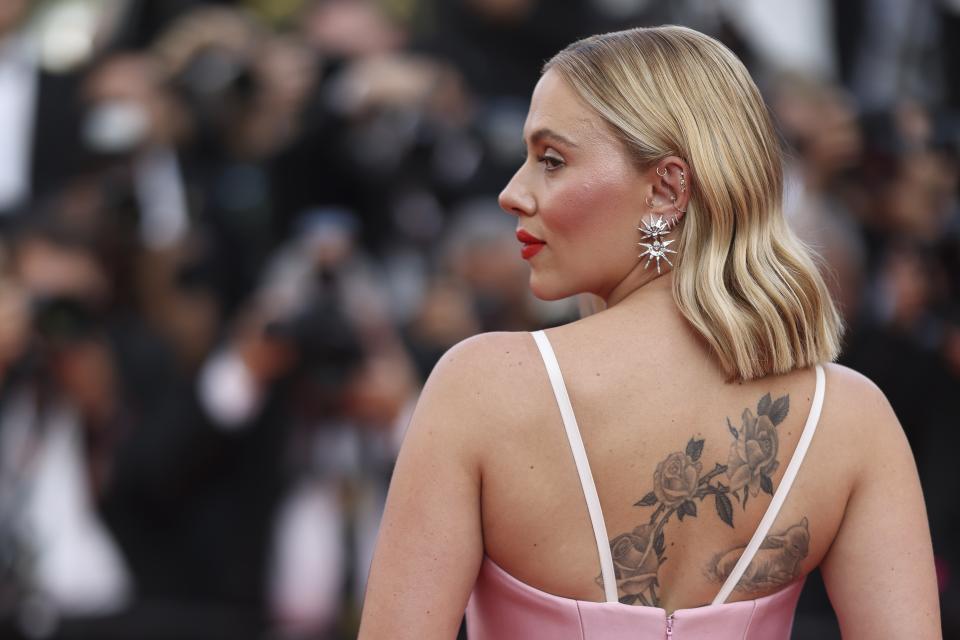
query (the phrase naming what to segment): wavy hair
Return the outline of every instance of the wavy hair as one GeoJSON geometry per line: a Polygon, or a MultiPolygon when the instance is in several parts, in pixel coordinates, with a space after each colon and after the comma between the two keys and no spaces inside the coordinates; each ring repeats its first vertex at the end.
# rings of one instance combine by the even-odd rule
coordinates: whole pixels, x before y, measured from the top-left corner
{"type": "Polygon", "coordinates": [[[765,103],[745,67],[732,52],[716,40],[694,30],[676,26],[632,29],[593,36],[573,43],[546,63],[542,72],[553,69],[605,120],[642,169],[672,154],[688,162],[690,201],[680,226],[672,293],[683,315],[712,347],[729,379],[749,380],[834,360],[839,352],[844,323],[814,262],[820,258],[792,232],[783,215],[783,176],[781,144],[765,103]]]}

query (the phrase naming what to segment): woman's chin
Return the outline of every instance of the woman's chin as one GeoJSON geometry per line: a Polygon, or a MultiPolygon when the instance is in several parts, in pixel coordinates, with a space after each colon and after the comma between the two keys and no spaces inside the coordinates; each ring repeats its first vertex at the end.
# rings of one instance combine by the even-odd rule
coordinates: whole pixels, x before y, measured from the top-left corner
{"type": "Polygon", "coordinates": [[[537,298],[544,301],[553,301],[565,299],[580,292],[574,290],[567,286],[559,286],[555,283],[549,283],[538,277],[536,273],[531,273],[529,285],[532,294],[537,298]]]}

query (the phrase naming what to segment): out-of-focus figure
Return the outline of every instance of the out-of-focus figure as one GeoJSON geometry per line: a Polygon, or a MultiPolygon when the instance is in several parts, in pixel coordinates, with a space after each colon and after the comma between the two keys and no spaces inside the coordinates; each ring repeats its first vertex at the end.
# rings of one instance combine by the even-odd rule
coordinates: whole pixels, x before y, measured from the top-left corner
{"type": "Polygon", "coordinates": [[[25,631],[41,635],[51,632],[60,616],[101,615],[120,610],[131,597],[132,581],[125,558],[97,508],[112,472],[111,460],[124,414],[115,351],[109,340],[104,313],[111,289],[100,264],[83,240],[64,229],[36,226],[20,232],[10,257],[0,303],[4,320],[0,408],[0,501],[5,585],[16,585],[15,598],[2,604],[14,607],[25,631]]]}
{"type": "Polygon", "coordinates": [[[79,142],[79,105],[77,101],[78,77],[76,72],[53,72],[43,67],[39,44],[26,27],[30,3],[26,0],[9,0],[0,7],[0,117],[5,133],[0,143],[0,224],[8,223],[11,217],[22,213],[32,201],[43,197],[64,184],[79,168],[83,159],[79,142]]]}

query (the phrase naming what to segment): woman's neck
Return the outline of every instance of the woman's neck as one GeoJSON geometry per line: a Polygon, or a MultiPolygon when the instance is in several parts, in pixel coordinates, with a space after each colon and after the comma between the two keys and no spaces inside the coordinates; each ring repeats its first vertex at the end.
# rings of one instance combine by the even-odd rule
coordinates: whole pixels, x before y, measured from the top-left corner
{"type": "Polygon", "coordinates": [[[605,301],[607,309],[617,306],[632,306],[636,304],[645,304],[640,300],[645,300],[652,296],[661,296],[665,294],[671,295],[673,274],[672,268],[663,274],[659,274],[654,270],[645,269],[638,263],[637,269],[635,268],[605,296],[601,296],[605,301]]]}

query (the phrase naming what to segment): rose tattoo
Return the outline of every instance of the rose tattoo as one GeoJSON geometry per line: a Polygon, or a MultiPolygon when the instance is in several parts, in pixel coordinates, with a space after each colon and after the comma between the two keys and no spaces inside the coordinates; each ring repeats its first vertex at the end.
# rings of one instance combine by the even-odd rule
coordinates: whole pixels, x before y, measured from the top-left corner
{"type": "Polygon", "coordinates": [[[741,418],[742,424],[739,430],[733,427],[728,418],[728,427],[734,438],[728,457],[727,471],[731,493],[736,496],[741,491],[740,499],[745,509],[748,496],[757,496],[760,489],[769,494],[773,495],[773,485],[771,477],[779,465],[777,458],[779,443],[779,438],[775,427],[782,422],[789,410],[789,397],[785,395],[773,402],[767,393],[759,402],[756,417],[748,408],[743,411],[741,418]]]}
{"type": "MultiPolygon", "coordinates": [[[[749,496],[757,496],[760,490],[773,494],[772,475],[778,467],[779,439],[776,427],[786,416],[789,409],[789,399],[786,395],[774,400],[767,393],[758,403],[755,415],[749,408],[744,410],[741,417],[741,427],[736,430],[727,418],[728,429],[734,438],[725,464],[716,463],[711,471],[703,475],[701,457],[705,440],[691,438],[683,451],[673,451],[657,465],[653,475],[653,489],[634,505],[638,507],[655,507],[647,522],[617,536],[610,542],[616,581],[621,594],[620,601],[626,604],[659,605],[658,568],[666,561],[663,529],[674,514],[681,523],[686,516],[698,516],[697,501],[701,504],[711,496],[718,517],[732,528],[734,512],[730,494],[739,500],[744,510],[749,496]],[[724,473],[729,481],[729,486],[723,484],[719,479],[724,473]]],[[[602,585],[602,576],[597,576],[597,584],[602,585]]]]}
{"type": "Polygon", "coordinates": [[[619,535],[611,543],[612,556],[619,590],[629,595],[642,597],[645,592],[654,588],[657,582],[657,570],[660,563],[659,554],[655,552],[653,535],[656,531],[651,524],[637,526],[632,532],[619,535]]]}
{"type": "Polygon", "coordinates": [[[699,461],[694,461],[690,456],[680,452],[673,452],[663,461],[658,464],[654,476],[654,493],[659,501],[668,507],[676,507],[686,500],[692,497],[696,489],[702,465],[699,461]]]}

